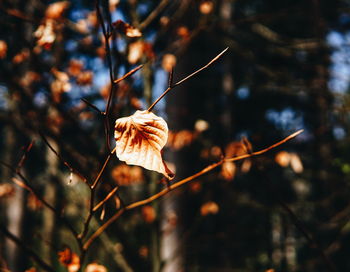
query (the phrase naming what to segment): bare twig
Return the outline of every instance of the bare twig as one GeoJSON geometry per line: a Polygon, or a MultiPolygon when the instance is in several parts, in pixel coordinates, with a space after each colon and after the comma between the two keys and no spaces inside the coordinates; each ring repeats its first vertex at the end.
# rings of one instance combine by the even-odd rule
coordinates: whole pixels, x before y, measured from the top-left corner
{"type": "Polygon", "coordinates": [[[1,224],[0,225],[0,231],[6,236],[10,239],[26,253],[30,257],[39,265],[46,271],[55,272],[56,270],[47,263],[36,253],[27,245],[24,242],[9,231],[8,231],[6,227],[1,224]]]}
{"type": "Polygon", "coordinates": [[[46,138],[43,133],[39,132],[39,133],[41,137],[45,143],[49,148],[59,159],[69,170],[69,171],[74,173],[81,178],[84,183],[87,183],[87,179],[77,170],[71,166],[68,162],[64,160],[62,156],[54,149],[46,138]]]}
{"type": "Polygon", "coordinates": [[[295,213],[283,200],[278,197],[279,194],[278,194],[271,185],[271,183],[267,176],[266,178],[265,176],[260,178],[265,182],[266,186],[265,187],[269,189],[272,193],[272,197],[276,200],[280,207],[288,214],[297,230],[302,234],[308,243],[308,244],[312,249],[316,249],[319,253],[321,258],[330,272],[337,272],[336,267],[323,248],[321,247],[302,221],[295,213]]]}
{"type": "Polygon", "coordinates": [[[23,174],[15,168],[8,164],[0,160],[0,164],[6,167],[12,171],[14,173],[18,175],[18,177],[22,180],[16,179],[18,178],[13,178],[12,181],[19,186],[27,190],[35,196],[35,198],[39,200],[43,205],[54,213],[60,222],[61,222],[69,229],[72,234],[76,239],[79,246],[81,249],[82,244],[80,240],[78,238],[78,233],[62,214],[50,204],[42,197],[36,191],[30,184],[29,182],[23,174]]]}
{"type": "Polygon", "coordinates": [[[93,212],[95,212],[106,202],[112,197],[119,188],[119,186],[116,186],[108,195],[93,208],[93,212]]]}
{"type": "Polygon", "coordinates": [[[26,159],[28,154],[33,146],[34,142],[34,140],[32,140],[25,150],[16,168],[16,171],[20,171],[20,170],[22,167],[26,159]]]}
{"type": "Polygon", "coordinates": [[[82,98],[80,99],[94,110],[99,113],[99,114],[104,115],[104,112],[100,111],[97,107],[84,98],[82,98]]]}
{"type": "Polygon", "coordinates": [[[152,111],[155,105],[169,92],[173,89],[189,79],[198,73],[207,68],[222,56],[228,49],[229,48],[226,48],[219,54],[215,57],[208,63],[199,69],[187,76],[181,80],[177,82],[171,86],[168,87],[163,93],[148,109],[149,112],[152,111]]]}
{"type": "Polygon", "coordinates": [[[156,8],[154,9],[153,10],[144,21],[140,24],[138,28],[141,30],[145,29],[163,10],[167,5],[169,2],[169,0],[162,0],[156,8]]]}
{"type": "Polygon", "coordinates": [[[90,236],[88,240],[84,244],[82,249],[87,250],[93,241],[110,225],[122,215],[125,211],[133,209],[150,203],[162,197],[171,191],[172,191],[209,172],[221,165],[225,162],[232,162],[242,160],[248,158],[257,156],[267,152],[270,150],[275,148],[294,138],[303,132],[303,130],[299,130],[280,141],[262,150],[248,154],[243,155],[232,158],[227,158],[223,159],[218,162],[208,166],[197,173],[191,176],[168,186],[161,191],[151,196],[146,199],[132,203],[124,207],[119,210],[115,214],[90,236]]]}
{"type": "Polygon", "coordinates": [[[111,103],[113,99],[115,88],[114,80],[113,67],[111,51],[109,40],[111,36],[111,34],[106,28],[102,13],[100,7],[100,1],[98,0],[96,2],[96,9],[97,15],[101,25],[103,34],[105,41],[105,47],[110,78],[111,86],[106,106],[104,123],[105,129],[105,134],[107,146],[107,149],[110,150],[110,140],[109,133],[110,135],[109,113],[110,113],[111,103]]]}
{"type": "Polygon", "coordinates": [[[127,73],[121,77],[115,80],[114,79],[114,84],[118,84],[121,81],[130,76],[136,72],[143,67],[143,64],[140,65],[135,68],[131,70],[127,73]]]}
{"type": "Polygon", "coordinates": [[[98,174],[93,183],[90,187],[90,193],[89,208],[89,212],[87,217],[84,223],[82,232],[78,235],[79,240],[83,240],[87,234],[90,222],[95,212],[94,209],[95,191],[97,186],[106,167],[112,156],[115,153],[116,149],[115,147],[109,154],[106,159],[98,174]]]}
{"type": "Polygon", "coordinates": [[[95,189],[95,188],[98,184],[98,183],[100,180],[101,176],[107,165],[112,156],[116,151],[116,148],[114,148],[109,154],[106,159],[103,165],[96,178],[91,187],[91,189],[95,189]]]}

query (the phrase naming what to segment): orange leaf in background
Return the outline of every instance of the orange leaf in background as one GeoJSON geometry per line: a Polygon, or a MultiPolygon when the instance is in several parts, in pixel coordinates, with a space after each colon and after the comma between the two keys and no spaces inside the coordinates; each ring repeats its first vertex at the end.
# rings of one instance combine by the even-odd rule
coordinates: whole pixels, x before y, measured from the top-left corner
{"type": "Polygon", "coordinates": [[[228,181],[232,180],[235,177],[236,173],[236,167],[235,163],[231,162],[224,162],[222,165],[221,171],[220,173],[223,178],[228,181]]]}
{"type": "Polygon", "coordinates": [[[2,198],[9,197],[13,196],[15,193],[15,189],[13,185],[8,183],[2,183],[4,184],[0,184],[0,199],[2,198]]]}
{"type": "Polygon", "coordinates": [[[129,24],[124,22],[121,20],[117,20],[116,22],[112,23],[116,30],[124,34],[129,37],[133,38],[134,37],[141,37],[142,35],[141,31],[138,29],[134,27],[129,24]]]}
{"type": "Polygon", "coordinates": [[[48,50],[50,49],[56,38],[56,35],[54,29],[54,21],[51,19],[49,19],[44,22],[44,23],[40,25],[36,31],[34,32],[34,36],[39,39],[37,41],[38,46],[40,46],[48,50]]]}
{"type": "Polygon", "coordinates": [[[168,130],[167,123],[162,118],[157,116],[151,112],[145,111],[136,111],[134,114],[128,117],[121,118],[116,120],[115,129],[116,150],[116,154],[119,159],[126,162],[127,164],[138,165],[150,170],[156,171],[163,174],[167,179],[171,179],[175,176],[168,168],[161,156],[161,151],[167,141],[168,135],[168,130]]]}
{"type": "MultiPolygon", "coordinates": [[[[12,62],[16,64],[22,63],[25,60],[29,58],[30,54],[30,52],[28,48],[25,48],[23,49],[17,54],[13,57],[12,62]]],[[[0,50],[1,52],[1,48],[0,50]]]]}
{"type": "Polygon", "coordinates": [[[71,59],[69,63],[68,69],[67,70],[70,75],[75,77],[79,76],[84,66],[83,62],[77,59],[71,59]]]}
{"type": "Polygon", "coordinates": [[[119,186],[127,186],[142,183],[144,179],[143,175],[142,170],[140,167],[136,166],[131,167],[127,165],[123,164],[120,164],[113,168],[111,175],[113,180],[116,181],[119,186]]]}
{"type": "Polygon", "coordinates": [[[147,258],[149,254],[149,250],[147,246],[141,246],[139,249],[139,255],[144,258],[147,258]]]}
{"type": "Polygon", "coordinates": [[[211,201],[204,203],[201,207],[200,212],[202,216],[205,216],[211,214],[217,214],[219,211],[219,207],[216,202],[211,201]]]}
{"type": "Polygon", "coordinates": [[[89,70],[81,72],[79,75],[78,75],[76,80],[78,85],[89,85],[91,84],[93,79],[93,75],[92,71],[87,71],[89,70]]]}
{"type": "Polygon", "coordinates": [[[281,151],[276,154],[275,159],[276,163],[277,163],[282,167],[287,167],[290,163],[290,154],[286,151],[281,151]]]}
{"type": "Polygon", "coordinates": [[[162,59],[162,67],[165,71],[170,72],[171,72],[174,67],[175,67],[177,60],[176,56],[172,54],[165,54],[162,59]]]}
{"type": "Polygon", "coordinates": [[[49,5],[45,13],[45,17],[49,19],[53,19],[56,20],[61,18],[64,12],[70,5],[71,4],[67,1],[61,1],[59,2],[55,2],[49,5]]]}
{"type": "Polygon", "coordinates": [[[144,46],[142,41],[136,41],[138,42],[131,43],[129,46],[128,61],[130,64],[134,64],[138,62],[141,58],[143,54],[143,50],[144,46]]]}
{"type": "Polygon", "coordinates": [[[299,174],[303,172],[303,165],[301,160],[299,156],[295,153],[291,153],[290,156],[290,165],[292,169],[294,172],[299,174]]]}
{"type": "Polygon", "coordinates": [[[2,40],[0,40],[0,59],[2,59],[6,57],[7,53],[7,51],[8,47],[6,42],[2,40]]]}
{"type": "Polygon", "coordinates": [[[25,270],[25,272],[36,272],[37,271],[36,268],[32,267],[32,268],[25,270]]]}
{"type": "Polygon", "coordinates": [[[203,14],[208,14],[212,12],[214,7],[214,3],[211,1],[202,1],[199,7],[200,12],[203,14]]]}
{"type": "Polygon", "coordinates": [[[105,266],[95,263],[92,263],[88,265],[87,266],[85,270],[85,272],[107,272],[107,270],[105,266]]]}
{"type": "Polygon", "coordinates": [[[156,218],[156,214],[155,210],[152,206],[146,205],[148,206],[143,206],[142,209],[142,216],[144,220],[146,223],[150,223],[154,222],[154,221],[156,218]]]}
{"type": "Polygon", "coordinates": [[[181,26],[179,27],[178,27],[176,31],[178,36],[179,36],[184,39],[188,39],[190,35],[190,33],[189,29],[185,26],[181,26]]]}
{"type": "Polygon", "coordinates": [[[78,255],[73,252],[68,248],[66,248],[62,251],[58,252],[59,261],[65,266],[67,267],[68,272],[75,272],[79,270],[80,266],[80,260],[78,256],[78,255]]]}

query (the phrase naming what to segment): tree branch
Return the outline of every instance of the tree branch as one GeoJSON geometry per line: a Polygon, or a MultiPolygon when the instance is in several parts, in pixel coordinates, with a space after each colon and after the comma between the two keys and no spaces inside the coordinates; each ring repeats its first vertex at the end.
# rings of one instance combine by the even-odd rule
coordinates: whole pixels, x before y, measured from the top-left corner
{"type": "Polygon", "coordinates": [[[8,231],[6,227],[1,224],[0,225],[0,231],[11,240],[24,251],[40,266],[46,271],[55,272],[56,270],[48,264],[37,254],[28,246],[20,239],[14,235],[9,231],[8,231]]]}
{"type": "Polygon", "coordinates": [[[148,109],[149,112],[151,112],[156,104],[169,92],[173,89],[186,81],[198,73],[202,71],[207,68],[222,56],[228,49],[229,48],[226,48],[219,54],[215,57],[208,63],[202,67],[191,74],[187,76],[181,80],[177,82],[171,86],[168,87],[163,93],[148,109]]]}
{"type": "Polygon", "coordinates": [[[225,158],[213,164],[208,166],[197,173],[191,176],[166,187],[166,188],[159,192],[143,200],[132,203],[124,207],[119,210],[115,214],[90,236],[90,237],[84,244],[82,249],[87,250],[93,241],[110,225],[116,220],[126,211],[131,210],[136,208],[150,203],[162,197],[171,191],[172,191],[209,172],[221,165],[225,162],[232,162],[242,160],[248,158],[257,156],[265,153],[272,149],[277,147],[294,138],[303,132],[303,130],[299,130],[280,141],[262,150],[239,156],[231,158],[225,158]]]}

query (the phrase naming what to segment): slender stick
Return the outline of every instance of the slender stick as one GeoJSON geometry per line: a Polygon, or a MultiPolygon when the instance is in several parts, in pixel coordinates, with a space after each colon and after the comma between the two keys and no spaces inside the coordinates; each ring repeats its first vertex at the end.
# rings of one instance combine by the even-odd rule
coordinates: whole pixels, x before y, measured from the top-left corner
{"type": "Polygon", "coordinates": [[[9,231],[8,231],[6,227],[1,224],[0,225],[0,231],[4,233],[5,237],[6,236],[14,242],[18,246],[27,254],[39,265],[46,271],[55,272],[56,270],[48,264],[36,253],[27,245],[24,242],[9,231]]]}
{"type": "Polygon", "coordinates": [[[101,169],[91,187],[91,189],[95,189],[95,188],[100,180],[101,177],[108,163],[112,156],[116,151],[116,146],[109,154],[106,159],[101,169]]]}
{"type": "Polygon", "coordinates": [[[97,107],[84,98],[82,98],[80,99],[94,110],[99,113],[99,114],[104,115],[104,112],[100,111],[97,107]]]}
{"type": "Polygon", "coordinates": [[[95,212],[106,202],[110,199],[119,188],[119,186],[116,186],[108,195],[93,208],[93,212],[95,212]]]}
{"type": "Polygon", "coordinates": [[[95,212],[94,209],[95,192],[98,184],[106,167],[112,156],[115,153],[116,149],[115,147],[109,154],[106,159],[95,180],[93,183],[90,187],[90,193],[89,208],[89,212],[87,217],[84,223],[82,232],[78,235],[78,239],[83,240],[87,234],[90,222],[95,212]]]}
{"type": "Polygon", "coordinates": [[[63,158],[52,146],[46,138],[43,133],[39,132],[39,133],[41,137],[45,143],[49,148],[59,159],[69,170],[69,171],[74,173],[81,178],[84,183],[87,183],[87,179],[78,171],[74,168],[66,161],[63,158]]]}
{"type": "Polygon", "coordinates": [[[155,105],[169,92],[173,89],[189,79],[198,73],[202,71],[207,68],[222,56],[228,49],[229,48],[226,48],[219,54],[215,57],[208,63],[202,67],[184,78],[171,86],[168,87],[163,93],[148,109],[149,112],[152,111],[155,105]]]}
{"type": "Polygon", "coordinates": [[[218,162],[208,166],[197,173],[191,176],[166,187],[166,188],[159,192],[143,200],[132,203],[123,208],[119,210],[115,214],[90,236],[88,240],[84,244],[82,249],[87,250],[93,241],[110,225],[122,215],[125,211],[133,209],[150,203],[160,198],[168,193],[172,191],[209,172],[221,165],[225,162],[232,162],[242,160],[248,158],[257,156],[267,152],[270,150],[275,148],[294,138],[303,132],[303,130],[299,130],[280,141],[266,148],[259,151],[231,158],[225,158],[218,162]]]}
{"type": "Polygon", "coordinates": [[[121,77],[115,80],[114,79],[114,84],[118,84],[121,81],[130,76],[136,72],[143,67],[143,64],[140,65],[135,68],[131,70],[127,73],[121,77]]]}
{"type": "Polygon", "coordinates": [[[80,240],[77,238],[78,234],[76,230],[73,227],[61,213],[56,209],[37,193],[35,189],[31,186],[29,182],[22,173],[10,165],[4,162],[0,161],[0,165],[1,164],[9,169],[20,177],[21,181],[15,178],[12,181],[21,187],[27,190],[31,193],[46,207],[53,212],[62,223],[70,230],[72,234],[76,239],[79,246],[81,249],[82,244],[80,240]]]}
{"type": "Polygon", "coordinates": [[[35,141],[33,140],[32,140],[25,150],[24,153],[21,158],[16,168],[16,171],[20,171],[20,170],[24,164],[27,158],[27,156],[33,146],[33,145],[35,141]]]}
{"type": "Polygon", "coordinates": [[[139,25],[139,29],[142,30],[148,26],[163,10],[167,5],[169,2],[169,0],[162,0],[156,8],[154,9],[153,10],[143,22],[139,25]]]}

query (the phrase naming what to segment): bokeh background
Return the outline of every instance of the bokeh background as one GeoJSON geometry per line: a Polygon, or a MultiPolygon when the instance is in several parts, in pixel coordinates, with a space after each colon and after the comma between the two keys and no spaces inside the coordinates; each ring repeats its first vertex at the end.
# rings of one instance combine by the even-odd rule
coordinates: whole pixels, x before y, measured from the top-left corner
{"type": "MultiPolygon", "coordinates": [[[[93,182],[108,152],[104,118],[98,111],[104,111],[111,88],[110,71],[116,79],[142,63],[143,68],[117,85],[108,122],[112,128],[116,118],[131,115],[136,109],[145,109],[167,88],[169,73],[174,67],[174,83],[207,63],[225,48],[230,48],[222,57],[208,68],[172,91],[155,107],[154,112],[167,120],[170,132],[164,156],[176,173],[174,182],[191,175],[223,157],[231,157],[267,147],[301,128],[305,131],[292,141],[262,156],[235,163],[228,163],[154,203],[126,213],[106,230],[89,250],[81,269],[92,262],[104,265],[95,271],[209,271],[217,272],[281,271],[350,271],[349,247],[350,233],[350,163],[349,158],[350,0],[161,0],[102,0],[98,2],[107,30],[111,31],[110,52],[106,54],[106,45],[94,1],[1,0],[0,5],[0,154],[2,162],[19,169],[38,193],[64,215],[77,231],[81,230],[88,212],[89,190],[79,177],[72,173],[45,143],[41,134],[69,165],[93,182]],[[31,142],[33,148],[25,152],[31,142]],[[89,106],[83,99],[96,107],[89,106]]],[[[60,262],[58,253],[67,247],[78,254],[79,249],[72,235],[61,221],[21,184],[21,177],[2,164],[0,171],[0,271],[41,271],[40,267],[23,248],[8,240],[8,231],[58,271],[75,271],[60,262]]],[[[102,199],[118,184],[118,192],[91,221],[90,231],[98,228],[122,206],[152,195],[166,186],[159,175],[135,166],[128,166],[113,157],[107,167],[97,192],[97,201],[102,199]]],[[[110,142],[114,148],[112,132],[110,142]]]]}

